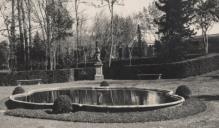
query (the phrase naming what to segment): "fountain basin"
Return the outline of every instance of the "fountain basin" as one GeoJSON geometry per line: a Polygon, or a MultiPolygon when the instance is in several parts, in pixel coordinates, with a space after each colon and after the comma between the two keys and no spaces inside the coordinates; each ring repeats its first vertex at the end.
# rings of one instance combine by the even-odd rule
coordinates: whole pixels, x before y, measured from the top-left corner
{"type": "Polygon", "coordinates": [[[164,90],[153,89],[137,88],[129,87],[123,88],[101,87],[70,87],[68,88],[55,88],[35,90],[30,91],[26,93],[14,95],[10,96],[10,100],[14,105],[17,108],[41,109],[52,108],[54,100],[60,95],[68,95],[72,101],[72,107],[82,110],[101,111],[144,111],[157,109],[171,106],[178,105],[184,102],[184,98],[176,95],[174,95],[172,91],[164,90]]]}

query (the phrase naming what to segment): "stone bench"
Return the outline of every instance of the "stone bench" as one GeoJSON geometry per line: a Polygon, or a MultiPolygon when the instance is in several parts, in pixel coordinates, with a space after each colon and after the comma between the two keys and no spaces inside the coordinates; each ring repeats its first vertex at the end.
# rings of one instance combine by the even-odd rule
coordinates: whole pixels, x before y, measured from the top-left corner
{"type": "Polygon", "coordinates": [[[137,74],[138,78],[141,79],[143,77],[150,77],[150,76],[154,77],[158,79],[161,79],[162,78],[162,74],[137,74]]]}
{"type": "Polygon", "coordinates": [[[23,83],[31,83],[29,82],[34,83],[38,83],[36,84],[40,85],[42,81],[42,79],[31,79],[29,80],[17,80],[17,85],[19,86],[23,83]]]}

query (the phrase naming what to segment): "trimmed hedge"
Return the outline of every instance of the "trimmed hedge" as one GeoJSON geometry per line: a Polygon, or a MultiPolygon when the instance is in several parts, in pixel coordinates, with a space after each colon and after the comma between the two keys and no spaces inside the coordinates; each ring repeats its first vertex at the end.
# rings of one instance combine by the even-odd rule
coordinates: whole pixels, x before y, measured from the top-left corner
{"type": "Polygon", "coordinates": [[[182,86],[177,87],[175,94],[181,96],[186,99],[190,98],[192,93],[188,86],[184,85],[180,85],[182,86]]]}
{"type": "Polygon", "coordinates": [[[100,84],[101,87],[105,87],[109,86],[109,83],[106,81],[102,81],[100,84]]]}
{"type": "Polygon", "coordinates": [[[95,72],[96,74],[95,68],[77,68],[79,69],[75,69],[74,73],[75,71],[74,76],[75,80],[94,80],[95,72]]]}
{"type": "Polygon", "coordinates": [[[86,71],[87,76],[89,76],[89,78],[86,77],[86,79],[90,79],[94,78],[95,70],[94,68],[90,68],[82,69],[84,68],[80,68],[78,69],[62,69],[50,71],[41,70],[31,71],[18,71],[6,73],[0,73],[0,86],[4,86],[17,85],[16,80],[34,79],[42,79],[42,83],[59,83],[68,82],[76,80],[80,80],[82,76],[81,77],[80,71],[86,71]]]}
{"type": "Polygon", "coordinates": [[[25,90],[21,87],[19,86],[17,87],[13,90],[12,95],[20,94],[25,92],[25,90]]]}
{"type": "Polygon", "coordinates": [[[169,78],[167,79],[174,78],[183,78],[191,76],[199,75],[219,69],[219,54],[210,54],[208,55],[199,57],[178,62],[159,64],[141,64],[129,66],[130,65],[124,65],[121,63],[117,62],[112,64],[111,68],[105,67],[103,68],[105,69],[104,74],[105,77],[113,79],[139,79],[136,74],[162,74],[162,78],[169,78]]]}
{"type": "Polygon", "coordinates": [[[72,111],[73,109],[71,104],[71,100],[69,96],[65,95],[63,95],[59,96],[54,102],[53,106],[52,110],[53,108],[53,113],[59,114],[62,113],[68,113],[72,111]]]}

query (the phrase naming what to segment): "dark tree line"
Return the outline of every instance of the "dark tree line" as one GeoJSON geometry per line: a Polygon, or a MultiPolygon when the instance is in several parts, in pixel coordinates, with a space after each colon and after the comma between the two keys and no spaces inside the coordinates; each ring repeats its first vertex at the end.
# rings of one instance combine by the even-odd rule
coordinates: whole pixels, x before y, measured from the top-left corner
{"type": "Polygon", "coordinates": [[[157,34],[158,32],[160,39],[158,43],[160,43],[160,46],[156,48],[158,48],[158,56],[162,57],[167,60],[182,60],[185,54],[184,44],[183,44],[185,39],[191,38],[195,34],[194,30],[190,27],[192,23],[192,21],[194,17],[194,9],[193,9],[195,2],[194,0],[158,0],[156,3],[156,7],[163,12],[163,14],[160,18],[155,21],[158,25],[159,26],[157,34]]]}
{"type": "Polygon", "coordinates": [[[199,28],[201,28],[202,32],[204,45],[206,54],[208,53],[207,32],[208,29],[213,23],[217,21],[217,14],[215,10],[219,7],[216,6],[218,5],[216,1],[206,0],[208,1],[198,0],[158,0],[156,3],[156,7],[161,11],[163,12],[163,15],[154,21],[158,24],[158,31],[159,39],[156,43],[156,49],[158,53],[158,56],[162,58],[166,61],[175,61],[184,59],[187,51],[186,48],[186,41],[190,40],[196,34],[192,26],[196,26],[198,24],[199,28]]]}

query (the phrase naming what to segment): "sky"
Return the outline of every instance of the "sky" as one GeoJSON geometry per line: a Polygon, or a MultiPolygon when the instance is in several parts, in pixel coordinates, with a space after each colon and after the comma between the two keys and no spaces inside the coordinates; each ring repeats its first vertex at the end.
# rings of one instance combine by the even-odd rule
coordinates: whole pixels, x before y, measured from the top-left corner
{"type": "MultiPolygon", "coordinates": [[[[138,12],[143,10],[144,7],[146,7],[154,1],[156,0],[123,0],[124,6],[115,6],[114,9],[114,14],[117,14],[121,16],[132,16],[134,14],[138,13],[138,12]]],[[[94,20],[94,16],[100,12],[102,11],[106,12],[103,14],[109,15],[109,10],[107,6],[99,8],[96,8],[92,6],[82,5],[80,8],[81,10],[86,16],[88,18],[87,25],[90,26],[92,25],[92,21],[94,20]]],[[[216,25],[212,26],[208,32],[208,34],[218,34],[219,32],[219,24],[214,24],[216,25]]],[[[154,36],[147,35],[146,40],[151,41],[153,42],[154,38],[154,36]]],[[[201,35],[201,30],[199,30],[198,32],[197,30],[197,35],[201,35]]],[[[68,5],[70,6],[71,9],[72,7],[72,5],[68,5]]]]}
{"type": "MultiPolygon", "coordinates": [[[[130,16],[142,10],[143,8],[148,6],[153,0],[123,0],[123,4],[122,6],[120,5],[115,5],[114,8],[114,14],[117,14],[121,16],[130,16]]],[[[93,6],[85,4],[81,4],[79,8],[79,10],[81,13],[82,11],[85,16],[86,14],[86,18],[92,22],[92,21],[94,18],[94,16],[102,11],[108,15],[109,15],[109,11],[108,6],[101,7],[97,8],[93,6]]],[[[72,16],[74,16],[74,12],[72,7],[73,3],[68,3],[67,7],[70,12],[71,12],[72,16]]],[[[99,3],[101,3],[100,1],[99,3]]]]}
{"type": "Polygon", "coordinates": [[[126,15],[124,16],[130,15],[134,13],[136,13],[142,10],[144,6],[145,7],[149,5],[148,4],[152,2],[154,0],[124,0],[124,6],[116,7],[115,12],[120,15],[126,15]]]}
{"type": "MultiPolygon", "coordinates": [[[[115,6],[114,13],[119,15],[122,16],[130,16],[140,11],[145,7],[147,7],[150,3],[154,1],[155,0],[124,0],[124,6],[115,6]]],[[[87,18],[88,20],[88,25],[89,27],[92,23],[92,19],[93,20],[95,15],[99,13],[99,12],[104,10],[106,14],[109,14],[109,10],[108,10],[107,6],[99,8],[96,8],[92,6],[88,5],[81,5],[80,9],[87,18]]],[[[217,24],[213,26],[209,32],[209,34],[214,34],[219,33],[219,24],[217,24]]],[[[74,15],[74,12],[72,8],[73,3],[69,3],[68,2],[67,7],[72,15],[74,15]]],[[[3,27],[1,27],[3,23],[3,21],[4,20],[0,19],[0,29],[3,29],[3,27]]],[[[4,38],[4,37],[0,36],[0,41],[6,38],[4,38]]],[[[200,32],[197,33],[200,34],[200,32]]]]}
{"type": "MultiPolygon", "coordinates": [[[[140,11],[142,11],[143,8],[146,7],[154,1],[156,0],[124,0],[124,6],[115,6],[115,11],[114,13],[119,15],[122,16],[130,16],[140,11]]],[[[95,8],[95,9],[91,7],[86,7],[87,11],[86,12],[89,17],[90,15],[90,19],[92,20],[95,14],[102,10],[105,10],[106,13],[110,11],[108,9],[107,7],[98,9],[95,8]],[[92,10],[94,11],[91,11],[92,10]]],[[[219,23],[216,24],[210,28],[210,29],[208,33],[211,34],[218,34],[219,32],[219,23]]],[[[196,33],[199,35],[202,33],[199,31],[196,33]]]]}

